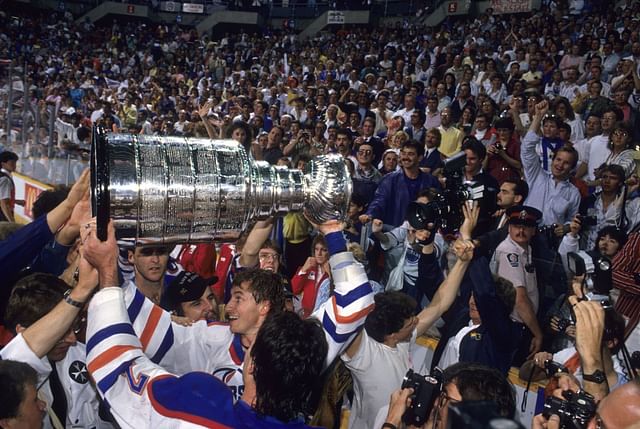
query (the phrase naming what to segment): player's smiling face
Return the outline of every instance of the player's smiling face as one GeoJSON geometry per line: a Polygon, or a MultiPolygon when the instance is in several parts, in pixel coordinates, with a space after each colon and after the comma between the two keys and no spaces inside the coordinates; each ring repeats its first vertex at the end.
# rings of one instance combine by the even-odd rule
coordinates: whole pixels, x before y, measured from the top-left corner
{"type": "Polygon", "coordinates": [[[242,282],[240,286],[233,286],[231,298],[229,302],[226,306],[226,311],[231,331],[234,333],[245,335],[250,334],[256,334],[261,324],[263,308],[266,304],[257,304],[251,291],[250,282],[246,282],[242,282]]]}

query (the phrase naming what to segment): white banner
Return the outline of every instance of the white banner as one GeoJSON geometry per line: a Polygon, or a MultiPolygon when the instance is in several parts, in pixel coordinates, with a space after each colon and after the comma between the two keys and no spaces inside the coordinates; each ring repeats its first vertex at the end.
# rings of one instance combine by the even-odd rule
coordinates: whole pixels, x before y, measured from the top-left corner
{"type": "Polygon", "coordinates": [[[498,14],[504,14],[521,13],[530,12],[532,9],[531,4],[531,0],[491,0],[491,6],[493,9],[493,13],[498,14]]]}
{"type": "Polygon", "coordinates": [[[161,1],[159,5],[160,10],[166,12],[180,12],[181,8],[181,4],[176,2],[170,1],[161,1]]]}
{"type": "Polygon", "coordinates": [[[183,3],[182,6],[182,11],[185,13],[195,13],[200,14],[204,13],[204,5],[202,4],[190,3],[183,3]]]}
{"type": "Polygon", "coordinates": [[[327,16],[327,24],[343,24],[345,23],[345,19],[344,12],[340,11],[328,11],[327,16]]]}

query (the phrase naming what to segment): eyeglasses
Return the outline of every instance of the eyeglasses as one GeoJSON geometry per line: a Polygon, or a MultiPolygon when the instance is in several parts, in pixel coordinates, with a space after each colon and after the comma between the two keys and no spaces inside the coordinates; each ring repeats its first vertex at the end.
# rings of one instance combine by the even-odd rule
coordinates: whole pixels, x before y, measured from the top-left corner
{"type": "Polygon", "coordinates": [[[366,150],[360,149],[362,150],[358,150],[357,153],[361,155],[368,155],[372,154],[372,150],[366,150]]]}
{"type": "Polygon", "coordinates": [[[626,131],[622,130],[615,130],[614,132],[613,130],[613,135],[621,137],[625,137],[629,135],[628,134],[626,131]]]}
{"type": "Polygon", "coordinates": [[[443,388],[436,402],[435,412],[432,429],[436,429],[440,420],[440,413],[443,407],[447,406],[447,403],[452,403],[454,404],[462,401],[449,397],[443,385],[443,388]]]}

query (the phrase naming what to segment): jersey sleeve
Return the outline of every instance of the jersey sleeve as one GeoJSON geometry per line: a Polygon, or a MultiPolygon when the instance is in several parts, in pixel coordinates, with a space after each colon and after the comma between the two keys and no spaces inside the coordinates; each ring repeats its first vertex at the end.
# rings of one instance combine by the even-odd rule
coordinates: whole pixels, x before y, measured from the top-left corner
{"type": "Polygon", "coordinates": [[[157,427],[232,427],[233,419],[230,394],[225,396],[218,380],[206,373],[191,373],[178,378],[153,362],[143,353],[141,341],[137,337],[129,320],[123,297],[123,291],[119,288],[107,288],[94,295],[89,307],[87,335],[87,367],[101,396],[119,425],[124,428],[157,427]]]}
{"type": "Polygon", "coordinates": [[[218,348],[225,344],[228,348],[228,326],[223,323],[208,323],[204,321],[198,321],[187,327],[172,323],[170,313],[157,306],[142,294],[131,282],[124,287],[124,292],[127,314],[134,330],[135,335],[139,338],[143,352],[152,362],[160,365],[175,374],[183,374],[189,371],[201,371],[207,368],[208,360],[218,348]]]}
{"type": "Polygon", "coordinates": [[[334,232],[325,236],[331,257],[329,261],[335,288],[333,295],[312,315],[321,322],[329,347],[325,366],[329,366],[337,356],[341,354],[359,331],[364,323],[367,314],[372,310],[374,301],[372,288],[368,280],[364,267],[356,261],[352,253],[346,250],[346,241],[342,232],[334,232]]]}

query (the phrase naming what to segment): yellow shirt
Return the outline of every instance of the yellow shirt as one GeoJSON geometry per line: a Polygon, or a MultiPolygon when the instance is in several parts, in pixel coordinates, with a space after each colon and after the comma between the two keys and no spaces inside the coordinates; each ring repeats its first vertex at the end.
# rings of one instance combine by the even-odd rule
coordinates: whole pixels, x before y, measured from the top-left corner
{"type": "Polygon", "coordinates": [[[464,138],[464,133],[460,130],[452,126],[445,129],[442,125],[438,128],[441,134],[441,143],[438,149],[441,153],[448,157],[450,157],[454,155],[460,151],[463,138],[464,138]]]}

